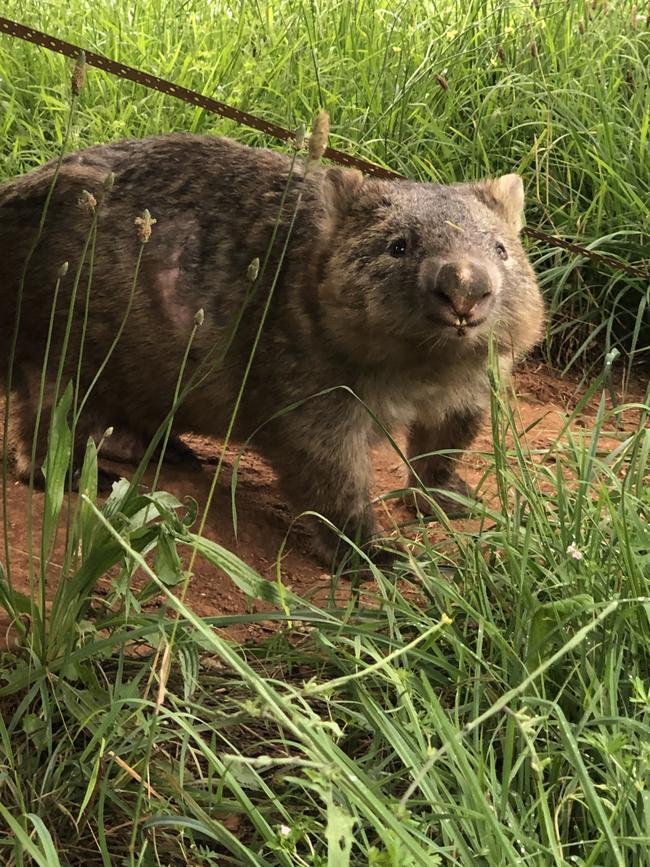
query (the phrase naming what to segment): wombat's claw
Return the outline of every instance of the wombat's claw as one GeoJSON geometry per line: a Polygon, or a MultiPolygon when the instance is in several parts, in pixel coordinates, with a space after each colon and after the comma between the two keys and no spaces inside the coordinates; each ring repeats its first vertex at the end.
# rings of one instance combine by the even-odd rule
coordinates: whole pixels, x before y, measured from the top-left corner
{"type": "Polygon", "coordinates": [[[444,482],[426,489],[426,494],[416,489],[406,493],[403,498],[405,505],[415,509],[423,514],[423,516],[432,520],[436,520],[437,516],[432,505],[432,501],[436,503],[449,518],[463,518],[471,514],[471,508],[446,495],[442,490],[435,490],[438,488],[457,493],[470,499],[477,499],[474,492],[461,477],[454,473],[451,477],[444,482]]]}
{"type": "Polygon", "coordinates": [[[373,542],[367,547],[366,551],[373,565],[383,571],[392,568],[398,555],[397,550],[376,542],[373,542]]]}
{"type": "Polygon", "coordinates": [[[371,564],[380,571],[385,573],[390,571],[394,565],[398,555],[398,551],[376,541],[372,540],[360,547],[366,556],[361,555],[357,550],[345,545],[338,551],[335,565],[338,571],[347,577],[355,577],[364,580],[372,579],[374,574],[371,564]]]}
{"type": "MultiPolygon", "coordinates": [[[[449,518],[456,519],[468,517],[471,513],[471,509],[464,505],[443,494],[437,493],[431,493],[431,497],[449,518]]],[[[430,517],[437,518],[434,515],[430,517]]],[[[431,511],[430,506],[428,511],[431,511]]]]}

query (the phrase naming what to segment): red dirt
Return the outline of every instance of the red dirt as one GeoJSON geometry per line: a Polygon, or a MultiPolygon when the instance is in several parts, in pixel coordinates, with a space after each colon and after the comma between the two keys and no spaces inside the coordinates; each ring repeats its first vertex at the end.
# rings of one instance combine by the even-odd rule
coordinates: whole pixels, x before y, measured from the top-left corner
{"type": "MultiPolygon", "coordinates": [[[[271,579],[275,577],[277,553],[290,527],[290,515],[278,492],[273,471],[251,451],[245,455],[239,468],[237,489],[238,539],[234,535],[231,517],[230,488],[232,464],[238,449],[229,448],[205,529],[205,535],[233,551],[262,575],[271,579]]],[[[563,426],[563,414],[577,403],[576,383],[551,375],[544,367],[529,367],[516,375],[515,388],[518,396],[515,407],[518,429],[527,431],[526,439],[530,448],[545,448],[556,438],[563,426]]],[[[199,615],[229,615],[264,608],[251,603],[217,568],[197,558],[186,601],[199,615]]],[[[299,594],[325,602],[330,587],[330,576],[310,557],[308,532],[298,527],[293,530],[281,567],[284,583],[299,594]]],[[[205,502],[220,449],[219,441],[187,436],[186,440],[201,459],[203,468],[164,466],[158,488],[174,493],[181,501],[188,494],[197,499],[200,510],[205,502]]],[[[27,592],[28,549],[26,536],[28,490],[24,485],[11,481],[9,491],[10,549],[12,580],[17,588],[27,592]]],[[[375,494],[401,488],[403,475],[399,457],[388,446],[376,449],[373,460],[376,476],[375,494]]],[[[462,459],[462,471],[471,486],[480,481],[485,463],[479,452],[490,452],[492,440],[487,427],[478,439],[473,452],[462,459]]],[[[393,500],[387,512],[386,505],[377,507],[383,524],[408,520],[413,514],[393,500]]],[[[260,638],[270,626],[260,622],[252,625],[231,627],[226,631],[233,639],[260,638]]],[[[38,548],[42,494],[34,492],[34,545],[38,548]]],[[[593,399],[573,427],[591,427],[598,400],[593,399]]],[[[633,411],[623,414],[624,429],[633,429],[639,415],[633,411]]],[[[636,400],[641,399],[642,389],[632,390],[636,400]]],[[[133,472],[133,466],[119,468],[127,475],[133,472]]],[[[53,592],[56,576],[53,571],[49,596],[53,592]]],[[[3,631],[0,610],[0,637],[3,631]]]]}

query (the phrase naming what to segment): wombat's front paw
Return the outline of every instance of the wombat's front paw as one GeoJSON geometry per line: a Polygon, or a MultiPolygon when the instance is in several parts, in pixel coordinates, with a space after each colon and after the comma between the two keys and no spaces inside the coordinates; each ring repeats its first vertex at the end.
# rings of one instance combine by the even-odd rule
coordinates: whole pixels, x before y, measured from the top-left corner
{"type": "Polygon", "coordinates": [[[326,527],[320,526],[314,534],[313,547],[315,553],[325,566],[333,571],[346,571],[351,568],[364,570],[368,568],[368,560],[380,569],[385,570],[391,567],[397,555],[397,551],[381,545],[375,537],[375,528],[354,534],[345,533],[347,539],[326,527]]]}
{"type": "Polygon", "coordinates": [[[411,508],[414,508],[426,516],[435,516],[435,510],[432,504],[434,502],[451,518],[466,517],[470,511],[468,507],[442,492],[434,489],[438,488],[459,494],[470,499],[474,499],[474,492],[457,473],[452,473],[447,480],[438,484],[432,483],[431,488],[427,488],[427,495],[416,489],[408,491],[403,498],[404,504],[411,508]]]}
{"type": "Polygon", "coordinates": [[[373,565],[384,571],[392,568],[398,556],[398,552],[396,549],[384,546],[373,540],[366,548],[366,552],[373,565]]]}

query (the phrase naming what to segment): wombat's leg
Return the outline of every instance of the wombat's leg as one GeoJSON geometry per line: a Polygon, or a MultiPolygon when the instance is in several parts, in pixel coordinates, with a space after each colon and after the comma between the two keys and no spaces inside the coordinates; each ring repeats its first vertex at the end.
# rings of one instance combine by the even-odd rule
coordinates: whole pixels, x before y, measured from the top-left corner
{"type": "MultiPolygon", "coordinates": [[[[104,442],[101,454],[106,459],[122,463],[139,464],[143,457],[150,441],[148,436],[117,425],[111,437],[104,442]]],[[[176,436],[172,435],[168,440],[164,458],[165,463],[176,465],[186,465],[195,468],[201,468],[201,462],[192,449],[176,436]]],[[[152,460],[156,462],[160,454],[160,443],[153,452],[152,460]]]]}
{"type": "MultiPolygon", "coordinates": [[[[482,426],[483,412],[467,410],[468,411],[449,413],[441,419],[433,417],[422,417],[413,424],[409,433],[408,448],[408,456],[413,469],[421,482],[426,488],[441,488],[468,496],[472,495],[470,489],[455,469],[461,456],[457,453],[451,454],[445,453],[446,450],[463,450],[470,446],[482,426]]],[[[433,492],[429,494],[448,515],[460,515],[466,512],[458,502],[442,494],[433,492]]],[[[421,511],[430,513],[431,507],[424,496],[407,495],[406,501],[413,506],[414,496],[421,511]]],[[[408,485],[417,489],[421,485],[413,472],[409,472],[408,485]]]]}
{"type": "MultiPolygon", "coordinates": [[[[52,407],[52,390],[50,386],[46,386],[40,413],[40,419],[35,450],[33,449],[38,407],[38,399],[33,396],[39,393],[34,387],[34,377],[21,371],[19,378],[20,385],[12,394],[10,404],[9,435],[9,445],[14,460],[16,476],[21,482],[28,484],[32,471],[32,450],[35,457],[33,467],[34,485],[38,488],[43,488],[45,480],[42,470],[48,450],[48,438],[52,407]]],[[[95,426],[82,418],[76,425],[73,461],[73,487],[75,487],[83,461],[87,439],[95,426]]],[[[99,490],[108,490],[116,477],[101,471],[99,475],[99,490]]]]}
{"type": "MultiPolygon", "coordinates": [[[[290,432],[283,430],[269,442],[268,437],[262,448],[278,475],[281,487],[296,514],[309,510],[321,515],[361,547],[365,547],[372,556],[375,552],[369,543],[377,529],[369,501],[370,468],[367,440],[365,436],[350,437],[337,442],[336,431],[329,431],[324,442],[321,433],[318,442],[309,442],[310,448],[305,448],[305,442],[296,443],[290,432]]],[[[350,553],[348,547],[338,534],[321,521],[310,523],[314,530],[314,547],[316,553],[328,567],[335,561],[339,562],[350,553]]]]}
{"type": "MultiPolygon", "coordinates": [[[[16,390],[11,394],[9,424],[9,445],[14,460],[16,476],[22,482],[27,484],[30,478],[32,463],[32,448],[36,419],[36,408],[32,403],[28,394],[16,390]]],[[[49,413],[49,407],[43,407],[41,415],[41,422],[35,454],[34,480],[37,487],[42,487],[44,480],[40,468],[44,461],[47,450],[47,440],[49,413]]]]}

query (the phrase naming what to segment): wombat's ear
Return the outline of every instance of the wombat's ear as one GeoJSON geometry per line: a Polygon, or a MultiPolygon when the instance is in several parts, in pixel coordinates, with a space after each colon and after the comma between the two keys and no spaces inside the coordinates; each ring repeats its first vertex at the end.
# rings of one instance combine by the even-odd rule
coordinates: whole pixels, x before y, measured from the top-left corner
{"type": "Polygon", "coordinates": [[[359,170],[331,167],[324,172],[322,184],[322,192],[324,205],[327,213],[331,218],[336,219],[346,215],[350,210],[363,185],[363,174],[359,170]]]}
{"type": "Polygon", "coordinates": [[[520,231],[523,225],[524,207],[524,189],[521,177],[516,174],[507,174],[497,178],[480,182],[475,185],[475,191],[480,199],[491,208],[499,212],[516,232],[520,231]]]}

